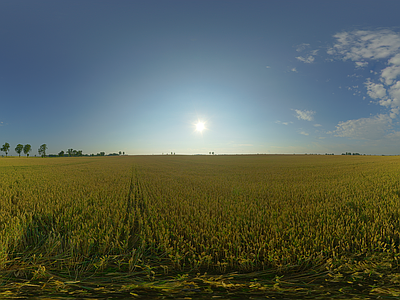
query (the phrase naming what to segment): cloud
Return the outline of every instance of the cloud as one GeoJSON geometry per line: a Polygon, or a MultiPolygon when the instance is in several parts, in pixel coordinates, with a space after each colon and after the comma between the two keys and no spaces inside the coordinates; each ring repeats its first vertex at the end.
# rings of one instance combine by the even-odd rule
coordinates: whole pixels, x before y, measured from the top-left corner
{"type": "Polygon", "coordinates": [[[389,86],[386,88],[383,84],[379,83],[372,83],[369,77],[365,83],[364,83],[367,89],[367,93],[372,99],[377,100],[377,103],[388,108],[400,108],[400,81],[396,81],[393,85],[389,86]]]}
{"type": "Polygon", "coordinates": [[[313,54],[314,56],[317,55],[317,54],[319,50],[317,48],[316,50],[313,50],[310,52],[312,56],[313,54]]]}
{"type": "Polygon", "coordinates": [[[367,66],[368,64],[368,62],[364,62],[360,61],[361,62],[355,62],[356,66],[356,68],[362,68],[367,66]]]}
{"type": "Polygon", "coordinates": [[[386,85],[390,85],[393,84],[395,78],[397,78],[400,74],[400,66],[391,66],[382,70],[381,77],[381,81],[385,83],[386,85]]]}
{"type": "Polygon", "coordinates": [[[317,127],[321,127],[323,125],[319,124],[315,124],[312,126],[317,127]]]}
{"type": "Polygon", "coordinates": [[[314,62],[315,58],[313,56],[309,55],[310,56],[306,57],[299,56],[295,58],[305,63],[310,63],[314,62]]]}
{"type": "Polygon", "coordinates": [[[370,79],[369,77],[365,83],[364,83],[367,88],[367,94],[373,99],[385,99],[386,97],[386,91],[385,87],[381,84],[374,83],[370,81],[370,79]]]}
{"type": "Polygon", "coordinates": [[[381,114],[373,117],[350,120],[344,122],[340,122],[336,127],[335,131],[330,133],[334,133],[336,137],[345,137],[353,139],[359,139],[378,140],[383,138],[391,128],[391,119],[389,115],[381,114]]]}
{"type": "Polygon", "coordinates": [[[397,54],[392,58],[389,60],[389,63],[395,65],[400,65],[400,53],[398,54],[397,54]]]}
{"type": "Polygon", "coordinates": [[[296,68],[295,67],[291,69],[292,72],[296,72],[297,73],[298,72],[296,68]]]}
{"type": "Polygon", "coordinates": [[[315,113],[315,111],[307,110],[301,110],[295,109],[296,115],[296,117],[300,120],[304,120],[311,121],[313,120],[313,116],[315,113]]]}
{"type": "Polygon", "coordinates": [[[395,118],[396,118],[400,111],[400,109],[398,108],[392,108],[389,114],[390,118],[394,119],[395,118]]]}
{"type": "Polygon", "coordinates": [[[270,66],[266,66],[267,69],[272,68],[270,66]]]}
{"type": "Polygon", "coordinates": [[[300,134],[307,136],[309,135],[309,134],[303,131],[301,131],[300,134]]]}
{"type": "Polygon", "coordinates": [[[398,132],[395,132],[391,133],[386,136],[387,138],[393,140],[398,141],[400,137],[400,132],[396,131],[398,132]]]}
{"type": "MultiPolygon", "coordinates": [[[[392,121],[400,117],[400,33],[389,29],[381,29],[377,30],[359,30],[340,32],[333,35],[334,41],[331,47],[327,48],[327,54],[332,57],[328,61],[340,60],[341,61],[350,61],[354,63],[355,70],[368,67],[370,64],[375,67],[385,65],[379,69],[368,71],[376,78],[368,78],[364,81],[363,86],[353,86],[347,88],[353,92],[353,95],[360,95],[361,89],[374,101],[370,101],[385,108],[387,112],[383,112],[374,116],[344,121],[337,124],[335,130],[327,133],[333,134],[337,137],[344,137],[352,139],[389,141],[388,137],[393,140],[400,137],[400,133],[393,130],[393,126],[398,125],[398,122],[392,121]]],[[[302,44],[295,50],[299,52],[305,50],[301,55],[296,57],[296,59],[305,63],[314,63],[318,50],[310,51],[308,44],[302,44]]],[[[295,109],[296,117],[300,120],[312,121],[315,112],[311,111],[295,109]]],[[[355,74],[347,76],[359,78],[363,76],[355,74]]],[[[321,124],[314,124],[316,128],[321,124]]]]}
{"type": "MultiPolygon", "coordinates": [[[[319,50],[317,48],[316,50],[306,51],[309,52],[304,54],[306,55],[296,57],[296,59],[305,63],[313,63],[315,59],[314,55],[315,56],[316,56],[319,50]]],[[[297,52],[301,52],[309,48],[310,46],[310,44],[309,44],[304,43],[297,46],[296,50],[297,52]]]]}
{"type": "Polygon", "coordinates": [[[382,70],[381,75],[381,81],[385,83],[386,85],[390,85],[393,84],[394,79],[398,77],[400,74],[400,54],[398,54],[391,59],[387,62],[392,66],[390,66],[382,70]]]}
{"type": "Polygon", "coordinates": [[[397,54],[400,48],[400,35],[387,29],[373,31],[369,30],[357,30],[349,32],[343,32],[335,34],[334,37],[338,41],[333,46],[327,50],[328,54],[340,57],[343,61],[350,60],[357,62],[368,60],[373,60],[387,58],[397,54]]]}
{"type": "Polygon", "coordinates": [[[311,46],[309,45],[311,44],[303,43],[299,45],[298,45],[296,49],[297,52],[299,52],[303,51],[311,46]]]}
{"type": "Polygon", "coordinates": [[[277,124],[279,124],[288,125],[294,123],[292,122],[282,122],[278,120],[279,121],[274,122],[277,124]]]}
{"type": "MultiPolygon", "coordinates": [[[[363,67],[371,60],[384,60],[387,66],[379,72],[372,70],[369,72],[379,76],[377,83],[368,77],[364,83],[368,96],[375,101],[375,103],[390,109],[386,115],[388,119],[397,117],[400,107],[400,81],[397,80],[400,76],[400,34],[386,28],[381,30],[357,30],[349,32],[342,32],[334,35],[336,42],[332,47],[328,49],[327,53],[343,61],[350,60],[355,62],[357,68],[363,67]]],[[[367,118],[363,120],[371,120],[367,118]]]]}
{"type": "Polygon", "coordinates": [[[400,81],[398,81],[393,85],[391,86],[389,90],[389,94],[392,99],[391,100],[391,106],[394,107],[400,107],[400,81]]]}

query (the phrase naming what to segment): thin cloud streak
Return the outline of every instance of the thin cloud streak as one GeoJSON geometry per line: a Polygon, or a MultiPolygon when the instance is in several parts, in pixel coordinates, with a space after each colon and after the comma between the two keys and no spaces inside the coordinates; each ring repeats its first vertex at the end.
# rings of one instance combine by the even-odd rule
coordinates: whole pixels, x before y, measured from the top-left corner
{"type": "Polygon", "coordinates": [[[307,110],[301,110],[295,109],[297,119],[302,120],[311,121],[313,120],[313,116],[316,112],[315,111],[307,110]]]}

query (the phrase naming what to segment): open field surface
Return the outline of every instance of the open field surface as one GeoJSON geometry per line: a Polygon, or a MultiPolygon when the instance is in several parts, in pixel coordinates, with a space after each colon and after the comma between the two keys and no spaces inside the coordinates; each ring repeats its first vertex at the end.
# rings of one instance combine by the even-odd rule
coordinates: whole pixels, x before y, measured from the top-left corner
{"type": "Polygon", "coordinates": [[[122,297],[164,299],[184,297],[234,299],[246,297],[309,298],[397,298],[400,294],[399,246],[400,240],[400,157],[348,156],[128,156],[124,157],[40,158],[0,158],[0,297],[39,297],[51,295],[55,298],[72,297],[122,297]]]}

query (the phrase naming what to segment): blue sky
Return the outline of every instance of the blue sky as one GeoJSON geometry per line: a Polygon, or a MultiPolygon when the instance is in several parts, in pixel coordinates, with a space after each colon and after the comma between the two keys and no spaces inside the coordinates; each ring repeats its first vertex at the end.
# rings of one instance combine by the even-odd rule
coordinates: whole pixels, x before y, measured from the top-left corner
{"type": "Polygon", "coordinates": [[[13,150],[18,143],[32,145],[34,156],[41,144],[46,143],[51,154],[71,148],[88,153],[124,151],[128,154],[158,154],[170,152],[189,154],[200,153],[340,153],[348,151],[370,154],[400,154],[400,21],[398,16],[400,2],[396,1],[153,1],[35,1],[3,0],[0,5],[0,145],[9,142],[13,150]],[[198,133],[195,124],[199,121],[204,122],[206,129],[198,133]]]}

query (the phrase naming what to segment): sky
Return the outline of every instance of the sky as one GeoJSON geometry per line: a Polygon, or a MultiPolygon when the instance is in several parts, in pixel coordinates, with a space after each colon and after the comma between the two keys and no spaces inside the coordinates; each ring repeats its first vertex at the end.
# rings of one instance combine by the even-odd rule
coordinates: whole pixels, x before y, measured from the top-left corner
{"type": "Polygon", "coordinates": [[[7,142],[11,145],[10,155],[15,155],[16,144],[32,144],[32,157],[41,144],[47,144],[49,153],[54,154],[71,148],[91,154],[123,151],[127,154],[159,154],[173,152],[177,154],[284,153],[331,153],[356,152],[364,154],[400,154],[400,1],[393,0],[277,1],[193,0],[131,1],[77,0],[59,1],[1,0],[0,5],[0,146],[7,142]],[[199,122],[204,124],[204,131],[197,130],[199,122]]]}

